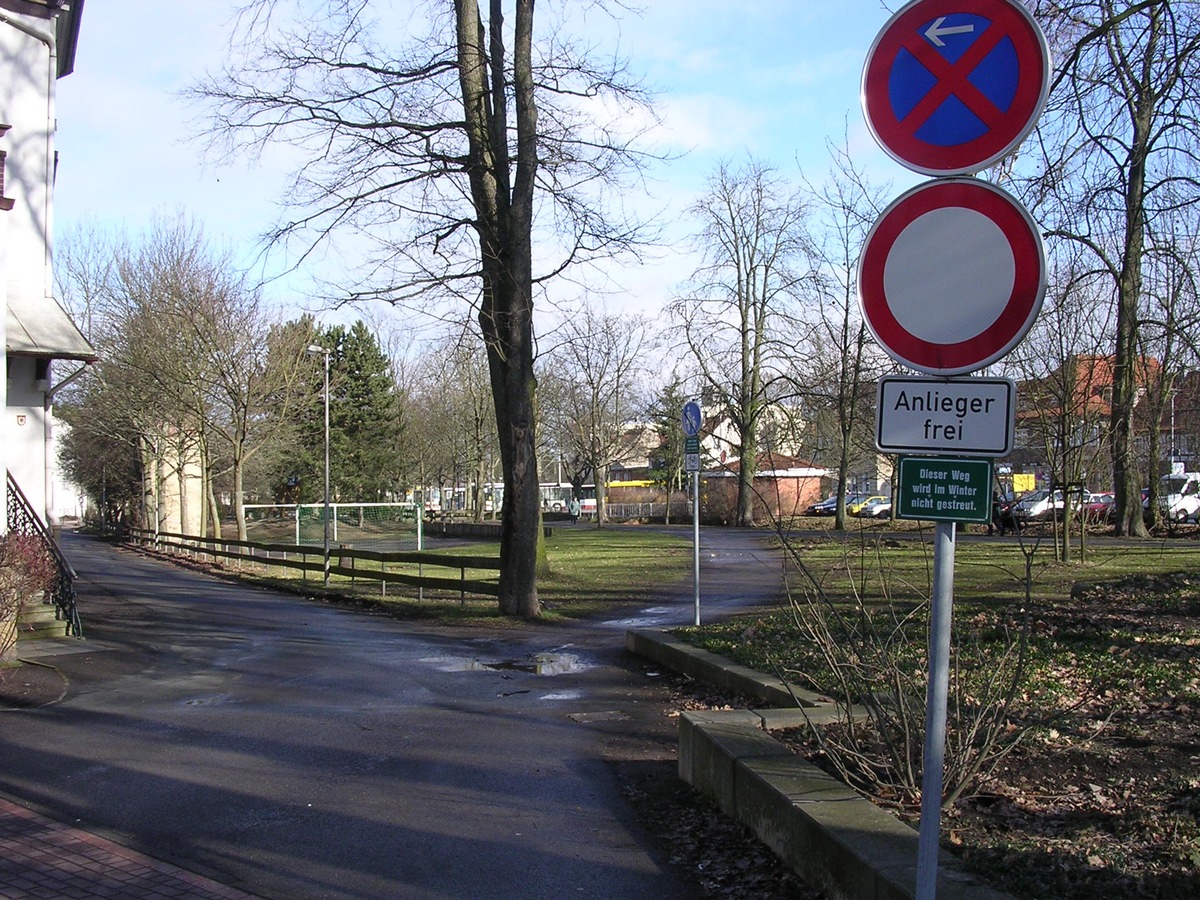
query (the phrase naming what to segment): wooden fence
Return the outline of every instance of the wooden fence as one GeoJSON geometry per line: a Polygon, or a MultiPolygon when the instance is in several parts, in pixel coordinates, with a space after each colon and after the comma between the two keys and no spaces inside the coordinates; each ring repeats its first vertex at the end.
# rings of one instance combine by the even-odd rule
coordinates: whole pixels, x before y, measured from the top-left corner
{"type": "MultiPolygon", "coordinates": [[[[498,576],[500,565],[499,557],[461,554],[445,554],[426,551],[379,551],[357,550],[345,545],[336,545],[330,548],[330,574],[361,580],[378,582],[386,595],[387,584],[400,584],[415,587],[422,592],[427,589],[457,592],[463,600],[468,593],[495,597],[499,595],[498,576]],[[426,567],[460,570],[458,578],[425,574],[426,567]],[[467,571],[497,572],[496,579],[467,577],[467,571]],[[410,571],[388,571],[388,565],[409,567],[410,571]],[[377,563],[379,568],[357,565],[361,563],[377,563]]],[[[194,559],[210,558],[214,561],[231,560],[301,572],[306,581],[310,571],[322,579],[324,571],[324,546],[263,543],[223,538],[203,537],[131,528],[127,531],[131,540],[159,551],[184,555],[194,559]]]]}

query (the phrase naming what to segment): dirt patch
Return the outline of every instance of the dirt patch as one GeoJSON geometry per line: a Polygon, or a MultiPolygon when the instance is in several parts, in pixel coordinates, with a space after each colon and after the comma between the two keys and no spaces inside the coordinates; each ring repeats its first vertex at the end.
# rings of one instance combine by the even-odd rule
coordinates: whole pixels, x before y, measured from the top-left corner
{"type": "Polygon", "coordinates": [[[64,696],[67,685],[66,679],[53,667],[29,663],[0,667],[0,711],[9,710],[32,709],[55,703],[64,696]]]}
{"type": "MultiPolygon", "coordinates": [[[[1073,900],[1200,897],[1200,621],[1200,577],[1182,575],[1138,576],[1113,584],[1077,585],[1069,602],[1039,610],[1035,630],[1054,639],[1055,664],[1050,673],[1061,716],[1030,734],[974,793],[943,812],[943,846],[962,858],[965,866],[1018,898],[1073,900]]],[[[821,756],[805,731],[776,734],[797,752],[821,765],[821,756]]],[[[915,813],[900,814],[915,823],[915,813]]]]}
{"type": "Polygon", "coordinates": [[[1074,708],[1058,723],[1017,748],[982,788],[947,813],[947,843],[967,864],[1021,897],[1104,898],[1200,898],[1200,627],[1200,579],[1186,573],[1153,577],[1139,576],[1109,584],[1076,586],[1070,603],[1047,611],[1039,625],[1075,641],[1104,640],[1119,678],[1113,681],[1101,673],[1065,670],[1059,675],[1074,708]]]}
{"type": "MultiPolygon", "coordinates": [[[[1200,574],[1135,576],[1116,583],[1076,585],[1069,601],[1039,609],[1034,630],[1051,639],[1055,657],[1047,678],[1062,713],[1047,726],[1034,730],[973,793],[944,811],[942,843],[972,871],[1020,900],[1123,900],[1200,898],[1200,574]]],[[[672,701],[678,710],[740,708],[753,704],[679,678],[672,701]]],[[[774,736],[819,766],[824,761],[805,730],[774,732],[774,736]]],[[[915,810],[898,814],[916,827],[915,810]]]]}
{"type": "MultiPolygon", "coordinates": [[[[692,884],[697,898],[728,900],[823,900],[824,896],[807,885],[746,827],[725,815],[711,802],[679,777],[674,733],[667,752],[631,752],[624,746],[613,764],[623,789],[634,809],[636,817],[664,857],[692,884]]],[[[660,713],[668,719],[675,719],[685,710],[735,708],[730,704],[737,701],[708,686],[683,676],[655,671],[654,678],[667,690],[667,701],[660,713]]]]}

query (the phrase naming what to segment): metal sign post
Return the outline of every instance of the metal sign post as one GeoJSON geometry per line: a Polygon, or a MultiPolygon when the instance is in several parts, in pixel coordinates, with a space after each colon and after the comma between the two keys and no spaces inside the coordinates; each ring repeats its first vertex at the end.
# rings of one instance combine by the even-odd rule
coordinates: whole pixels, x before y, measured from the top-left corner
{"type": "Polygon", "coordinates": [[[952,522],[937,522],[935,526],[932,610],[928,652],[929,656],[921,799],[921,811],[918,841],[917,900],[933,900],[936,896],[947,708],[956,524],[952,522]]]}
{"type": "Polygon", "coordinates": [[[699,472],[695,470],[692,474],[693,520],[693,571],[694,593],[694,626],[699,627],[701,623],[700,604],[700,548],[699,525],[699,472]]]}

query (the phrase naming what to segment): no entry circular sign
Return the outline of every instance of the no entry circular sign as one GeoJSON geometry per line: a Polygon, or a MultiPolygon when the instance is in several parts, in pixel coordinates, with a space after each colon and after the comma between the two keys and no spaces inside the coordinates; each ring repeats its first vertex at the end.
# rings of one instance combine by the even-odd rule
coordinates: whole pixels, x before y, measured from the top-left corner
{"type": "Polygon", "coordinates": [[[873,336],[893,359],[918,371],[943,377],[979,370],[1003,357],[1026,335],[1040,309],[1046,289],[1044,252],[1039,231],[1026,210],[1003,190],[973,178],[948,178],[931,181],[905,192],[886,209],[867,236],[859,267],[859,297],[864,319],[873,336]]]}
{"type": "Polygon", "coordinates": [[[995,163],[1024,139],[1041,113],[1049,87],[1049,54],[1044,33],[1018,0],[914,0],[896,13],[881,30],[867,56],[862,79],[862,103],[867,123],[882,148],[894,159],[914,171],[935,176],[975,173],[995,163]]]}

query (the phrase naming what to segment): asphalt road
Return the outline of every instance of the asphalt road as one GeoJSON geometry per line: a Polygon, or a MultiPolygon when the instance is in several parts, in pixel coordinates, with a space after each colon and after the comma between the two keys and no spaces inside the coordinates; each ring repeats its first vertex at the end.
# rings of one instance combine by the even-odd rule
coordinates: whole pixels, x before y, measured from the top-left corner
{"type": "MultiPolygon", "coordinates": [[[[663,699],[655,683],[622,649],[625,627],[687,624],[693,617],[691,585],[663,585],[661,604],[610,621],[493,631],[439,630],[214,579],[75,536],[66,536],[66,552],[80,575],[78,587],[88,639],[50,660],[71,680],[68,695],[56,705],[0,722],[0,791],[136,849],[267,898],[683,898],[691,895],[639,829],[607,761],[674,751],[674,725],[661,715],[663,699]]],[[[758,533],[721,529],[702,536],[702,612],[706,622],[761,601],[778,587],[779,564],[758,533]]]]}

